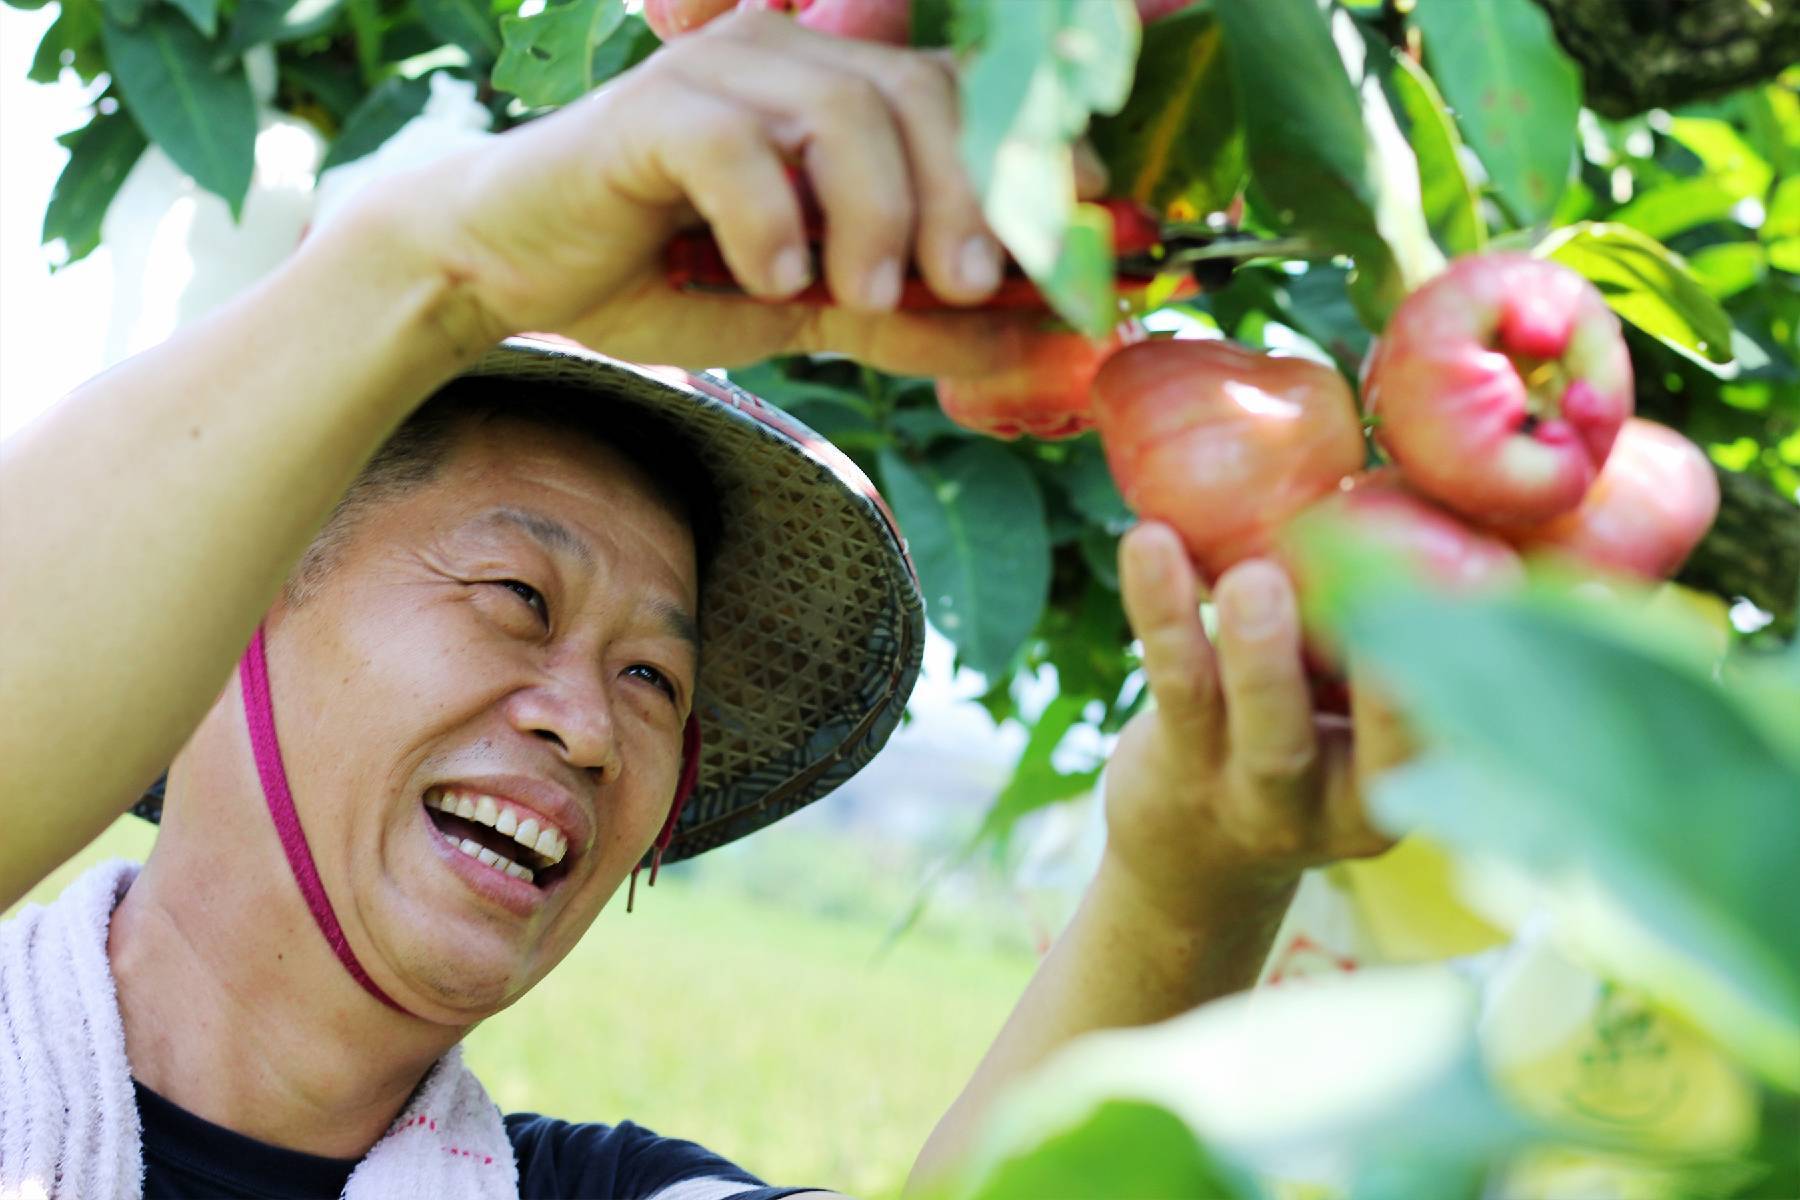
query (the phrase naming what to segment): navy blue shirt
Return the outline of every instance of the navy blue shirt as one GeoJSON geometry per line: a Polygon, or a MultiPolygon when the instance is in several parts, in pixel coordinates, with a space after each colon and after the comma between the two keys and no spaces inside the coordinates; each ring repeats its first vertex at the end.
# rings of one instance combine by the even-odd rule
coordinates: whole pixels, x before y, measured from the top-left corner
{"type": "MultiPolygon", "coordinates": [[[[532,1114],[512,1114],[503,1119],[520,1171],[520,1195],[527,1200],[566,1200],[594,1198],[649,1200],[687,1180],[721,1180],[742,1184],[742,1189],[728,1192],[732,1200],[777,1200],[808,1188],[770,1188],[743,1169],[691,1142],[662,1137],[628,1121],[618,1125],[576,1124],[532,1114]]],[[[145,1200],[212,1200],[225,1197],[264,1200],[315,1200],[339,1196],[359,1160],[323,1157],[271,1145],[219,1126],[182,1108],[134,1081],[143,1135],[145,1200]]]]}

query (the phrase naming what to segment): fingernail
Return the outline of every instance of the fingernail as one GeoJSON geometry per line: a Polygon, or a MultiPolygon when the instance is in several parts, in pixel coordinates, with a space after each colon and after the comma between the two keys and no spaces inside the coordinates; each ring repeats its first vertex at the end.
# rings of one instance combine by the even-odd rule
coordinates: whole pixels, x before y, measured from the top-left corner
{"type": "Polygon", "coordinates": [[[1224,623],[1240,637],[1253,640],[1269,636],[1291,621],[1292,594],[1274,567],[1258,564],[1243,567],[1228,576],[1220,589],[1219,601],[1224,609],[1224,623]]]}
{"type": "Polygon", "coordinates": [[[812,275],[811,257],[803,247],[790,244],[778,253],[771,270],[771,283],[777,294],[789,295],[801,290],[810,282],[812,275]]]}
{"type": "Polygon", "coordinates": [[[959,278],[964,287],[971,291],[987,291],[998,284],[1000,272],[1000,256],[999,247],[992,238],[984,234],[977,234],[966,240],[961,251],[958,264],[959,278]]]}
{"type": "Polygon", "coordinates": [[[884,310],[893,308],[899,301],[902,283],[901,266],[897,259],[889,258],[879,263],[868,273],[864,283],[864,297],[866,305],[870,308],[884,310]]]}

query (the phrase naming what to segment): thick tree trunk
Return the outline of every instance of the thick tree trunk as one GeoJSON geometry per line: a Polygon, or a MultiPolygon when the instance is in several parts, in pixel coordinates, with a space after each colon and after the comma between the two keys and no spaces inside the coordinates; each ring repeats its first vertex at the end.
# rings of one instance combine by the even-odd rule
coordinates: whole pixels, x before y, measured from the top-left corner
{"type": "Polygon", "coordinates": [[[1718,520],[1678,576],[1679,583],[1727,597],[1745,597],[1775,616],[1778,632],[1793,633],[1800,594],[1800,507],[1761,479],[1720,469],[1721,507],[1718,520]]]}
{"type": "Polygon", "coordinates": [[[1712,96],[1771,78],[1800,59],[1800,0],[1535,0],[1548,13],[1561,44],[1583,69],[1587,105],[1599,113],[1614,118],[1712,96]]]}

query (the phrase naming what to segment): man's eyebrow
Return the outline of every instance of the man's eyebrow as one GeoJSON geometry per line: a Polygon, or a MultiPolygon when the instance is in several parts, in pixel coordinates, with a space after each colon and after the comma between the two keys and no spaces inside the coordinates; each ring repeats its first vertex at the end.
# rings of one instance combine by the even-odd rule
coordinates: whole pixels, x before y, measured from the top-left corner
{"type": "MultiPolygon", "coordinates": [[[[575,557],[583,566],[592,569],[595,555],[586,540],[562,522],[541,513],[503,506],[485,514],[479,524],[505,524],[520,528],[547,549],[575,557]]],[[[667,632],[690,645],[698,656],[700,636],[695,618],[684,605],[672,600],[658,600],[654,605],[655,616],[667,632]]]]}
{"type": "Polygon", "coordinates": [[[655,602],[654,611],[666,630],[674,636],[690,644],[698,657],[700,647],[700,634],[695,620],[683,604],[673,601],[663,600],[655,602]]]}
{"type": "Polygon", "coordinates": [[[508,524],[521,529],[548,550],[575,558],[585,567],[591,568],[594,563],[593,551],[585,539],[561,522],[544,514],[516,508],[504,507],[492,510],[480,519],[480,524],[508,524]]]}

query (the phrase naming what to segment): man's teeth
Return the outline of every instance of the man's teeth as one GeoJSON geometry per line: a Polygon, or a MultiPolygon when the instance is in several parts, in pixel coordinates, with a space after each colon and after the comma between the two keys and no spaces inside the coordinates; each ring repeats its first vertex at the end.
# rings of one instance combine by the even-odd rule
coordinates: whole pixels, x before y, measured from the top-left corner
{"type": "Polygon", "coordinates": [[[482,846],[470,839],[457,840],[444,835],[457,849],[489,866],[503,871],[509,875],[527,882],[534,882],[534,872],[482,846]]]}
{"type": "MultiPolygon", "coordinates": [[[[529,817],[521,821],[515,809],[503,806],[493,797],[480,794],[455,792],[433,793],[426,795],[426,806],[493,828],[499,833],[544,857],[552,865],[561,861],[567,850],[566,838],[553,826],[541,825],[537,819],[529,817]]],[[[467,853],[476,854],[466,848],[474,843],[465,839],[458,843],[467,853]]],[[[503,856],[495,855],[498,860],[505,861],[503,856]]]]}

